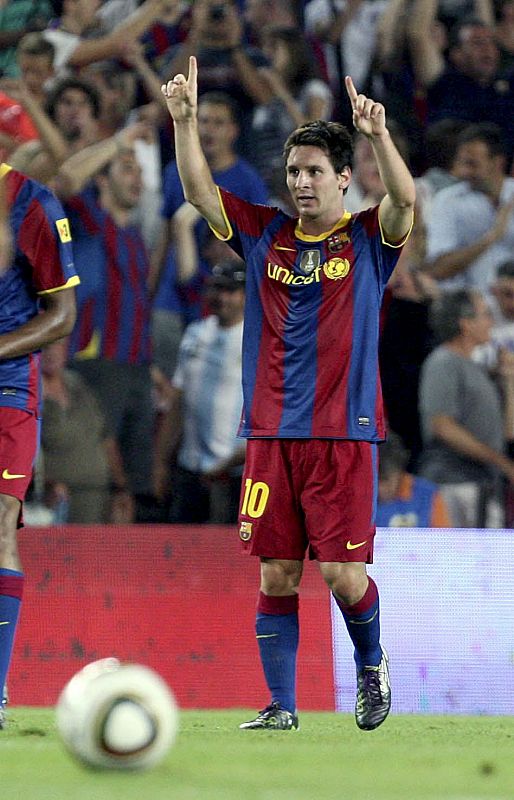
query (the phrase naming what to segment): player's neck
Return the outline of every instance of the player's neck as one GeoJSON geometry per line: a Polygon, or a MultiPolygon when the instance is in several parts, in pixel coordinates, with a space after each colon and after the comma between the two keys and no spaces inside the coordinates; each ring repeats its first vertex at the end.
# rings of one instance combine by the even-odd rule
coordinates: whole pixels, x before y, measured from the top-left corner
{"type": "Polygon", "coordinates": [[[341,223],[342,223],[346,213],[343,207],[337,214],[332,214],[317,218],[307,218],[299,216],[298,227],[303,234],[310,236],[321,236],[330,231],[341,223]]]}

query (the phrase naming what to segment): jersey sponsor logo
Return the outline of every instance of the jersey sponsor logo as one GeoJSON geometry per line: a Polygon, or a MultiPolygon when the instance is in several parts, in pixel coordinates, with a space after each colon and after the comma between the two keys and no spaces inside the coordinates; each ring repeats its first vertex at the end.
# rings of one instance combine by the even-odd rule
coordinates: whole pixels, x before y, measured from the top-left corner
{"type": "Polygon", "coordinates": [[[346,544],[346,548],[349,550],[353,550],[359,548],[363,546],[367,543],[367,539],[363,541],[358,543],[353,544],[350,540],[346,544]]]}
{"type": "Polygon", "coordinates": [[[251,537],[252,533],[252,529],[253,523],[245,521],[241,521],[239,534],[242,541],[249,541],[251,537]]]}
{"type": "Polygon", "coordinates": [[[24,474],[18,474],[10,473],[10,472],[7,468],[3,470],[2,475],[2,479],[7,480],[24,478],[27,476],[24,474]]]}
{"type": "Polygon", "coordinates": [[[336,258],[332,258],[323,265],[323,271],[328,278],[334,280],[338,280],[347,276],[350,270],[350,263],[348,259],[336,258]]]}
{"type": "Polygon", "coordinates": [[[339,251],[343,249],[344,245],[350,241],[348,233],[344,232],[341,232],[334,234],[327,239],[327,245],[329,253],[334,253],[339,251]]]}
{"type": "Polygon", "coordinates": [[[281,283],[288,285],[307,285],[313,283],[320,283],[321,279],[320,275],[321,271],[321,267],[315,267],[313,271],[310,275],[297,275],[291,270],[286,267],[281,266],[268,262],[267,269],[268,277],[281,283]]]}
{"type": "Polygon", "coordinates": [[[302,253],[300,264],[300,269],[307,275],[312,274],[316,268],[319,268],[320,264],[320,254],[319,250],[309,250],[302,253]]]}
{"type": "Polygon", "coordinates": [[[69,222],[67,218],[61,218],[63,219],[56,220],[55,224],[61,241],[63,243],[71,242],[72,240],[70,229],[69,222]]]}

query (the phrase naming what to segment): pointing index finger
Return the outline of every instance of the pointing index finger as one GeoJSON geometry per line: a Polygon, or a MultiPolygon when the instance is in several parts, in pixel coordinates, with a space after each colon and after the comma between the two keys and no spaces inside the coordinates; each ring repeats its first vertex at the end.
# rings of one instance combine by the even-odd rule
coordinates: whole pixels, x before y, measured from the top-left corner
{"type": "Polygon", "coordinates": [[[357,100],[358,94],[353,82],[351,76],[345,76],[345,84],[348,95],[353,109],[355,106],[355,101],[357,100]]]}
{"type": "Polygon", "coordinates": [[[198,71],[197,66],[197,61],[194,56],[190,56],[189,61],[189,71],[187,81],[188,87],[196,91],[197,87],[197,75],[198,71]]]}

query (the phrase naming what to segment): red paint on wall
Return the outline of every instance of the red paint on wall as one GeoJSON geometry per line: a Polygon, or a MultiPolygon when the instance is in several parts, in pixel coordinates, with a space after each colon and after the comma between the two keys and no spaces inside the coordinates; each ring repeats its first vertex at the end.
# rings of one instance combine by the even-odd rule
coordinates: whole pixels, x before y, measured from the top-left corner
{"type": "MultiPolygon", "coordinates": [[[[183,708],[263,707],[269,700],[261,672],[254,632],[254,621],[259,579],[259,560],[242,554],[236,529],[231,527],[141,526],[64,526],[21,530],[20,549],[26,577],[24,599],[9,678],[10,701],[15,705],[53,705],[66,681],[87,662],[108,656],[146,664],[157,670],[169,683],[183,708]]],[[[306,564],[300,599],[301,638],[298,673],[298,700],[300,710],[334,710],[334,694],[329,596],[315,564],[306,564]]]]}

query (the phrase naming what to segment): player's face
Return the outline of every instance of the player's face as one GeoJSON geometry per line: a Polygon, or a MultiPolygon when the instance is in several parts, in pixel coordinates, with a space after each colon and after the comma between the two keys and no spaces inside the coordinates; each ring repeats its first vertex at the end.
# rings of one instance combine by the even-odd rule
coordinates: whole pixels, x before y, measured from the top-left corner
{"type": "Polygon", "coordinates": [[[514,321],[514,278],[505,276],[498,278],[493,288],[493,292],[502,313],[505,318],[510,321],[514,321]]]}
{"type": "Polygon", "coordinates": [[[351,173],[349,168],[345,168],[342,173],[337,174],[328,157],[320,148],[313,146],[300,145],[292,148],[286,164],[286,182],[294,204],[302,220],[318,223],[321,231],[330,229],[337,221],[343,213],[343,189],[350,183],[351,173]]]}

